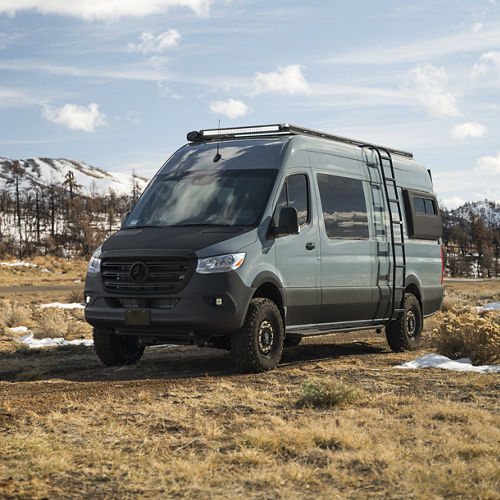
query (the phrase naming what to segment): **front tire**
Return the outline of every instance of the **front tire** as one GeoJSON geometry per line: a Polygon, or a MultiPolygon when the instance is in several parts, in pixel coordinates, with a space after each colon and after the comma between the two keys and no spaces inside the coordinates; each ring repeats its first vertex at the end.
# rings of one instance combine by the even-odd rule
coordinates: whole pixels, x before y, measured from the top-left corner
{"type": "Polygon", "coordinates": [[[418,350],[420,344],[423,327],[423,318],[420,304],[416,296],[410,293],[406,293],[404,300],[404,311],[398,319],[387,324],[385,329],[387,341],[392,351],[397,352],[418,350]]]}
{"type": "Polygon", "coordinates": [[[120,336],[115,334],[113,330],[98,328],[94,328],[93,332],[94,346],[97,355],[102,362],[108,366],[116,366],[134,364],[142,357],[144,350],[144,346],[139,345],[137,337],[131,336],[120,336]]]}
{"type": "Polygon", "coordinates": [[[279,309],[273,301],[265,298],[255,298],[250,302],[245,321],[241,329],[231,336],[231,354],[239,370],[243,372],[261,372],[275,368],[281,359],[284,341],[284,330],[282,318],[279,309]]]}

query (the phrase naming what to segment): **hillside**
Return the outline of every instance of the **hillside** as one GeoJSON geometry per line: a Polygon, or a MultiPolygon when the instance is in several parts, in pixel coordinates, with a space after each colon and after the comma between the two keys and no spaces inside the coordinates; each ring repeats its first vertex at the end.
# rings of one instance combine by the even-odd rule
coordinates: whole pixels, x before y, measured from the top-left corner
{"type": "MultiPolygon", "coordinates": [[[[119,195],[132,193],[134,179],[132,175],[118,173],[113,174],[79,161],[71,160],[62,158],[58,159],[44,158],[32,158],[18,161],[19,171],[19,189],[29,189],[35,186],[40,187],[46,187],[52,184],[62,184],[72,175],[75,183],[84,195],[88,196],[93,193],[106,194],[111,190],[119,195]]],[[[0,188],[7,189],[15,174],[15,160],[0,158],[0,188]]],[[[140,193],[147,184],[148,179],[135,175],[135,182],[140,193]]]]}
{"type": "Polygon", "coordinates": [[[446,248],[446,261],[447,271],[450,276],[477,277],[498,277],[500,273],[500,204],[487,200],[483,201],[467,203],[456,209],[449,211],[445,210],[441,211],[443,223],[443,242],[446,248]]]}
{"type": "Polygon", "coordinates": [[[449,215],[454,218],[461,219],[470,223],[473,218],[481,218],[486,228],[491,229],[500,227],[500,204],[493,201],[485,200],[484,201],[468,202],[454,210],[449,211],[449,215]]]}
{"type": "Polygon", "coordinates": [[[121,218],[133,205],[149,181],[136,175],[110,173],[82,162],[66,159],[34,158],[23,160],[0,159],[0,254],[23,256],[41,254],[72,256],[81,254],[88,255],[111,233],[120,227],[121,218]]]}

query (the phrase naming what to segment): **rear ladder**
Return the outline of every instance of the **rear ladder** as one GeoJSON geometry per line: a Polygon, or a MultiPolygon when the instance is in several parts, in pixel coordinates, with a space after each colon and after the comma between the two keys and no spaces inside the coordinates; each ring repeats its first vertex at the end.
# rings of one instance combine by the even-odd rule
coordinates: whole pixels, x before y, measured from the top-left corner
{"type": "MultiPolygon", "coordinates": [[[[359,146],[375,152],[378,161],[374,164],[367,163],[368,166],[377,168],[383,189],[389,217],[390,238],[387,243],[390,248],[392,259],[392,274],[390,294],[390,319],[394,320],[405,310],[400,307],[403,303],[406,275],[406,254],[401,199],[399,195],[391,153],[386,148],[369,144],[359,146]]],[[[387,250],[381,250],[379,236],[385,234],[385,229],[380,229],[381,224],[385,228],[383,221],[383,207],[376,206],[374,210],[375,239],[377,244],[377,255],[387,255],[387,250]],[[377,219],[376,211],[379,212],[380,219],[377,219]]],[[[377,277],[377,285],[379,278],[379,273],[377,277]]],[[[374,186],[372,182],[372,191],[374,186]]],[[[389,281],[389,275],[386,280],[389,281]]]]}

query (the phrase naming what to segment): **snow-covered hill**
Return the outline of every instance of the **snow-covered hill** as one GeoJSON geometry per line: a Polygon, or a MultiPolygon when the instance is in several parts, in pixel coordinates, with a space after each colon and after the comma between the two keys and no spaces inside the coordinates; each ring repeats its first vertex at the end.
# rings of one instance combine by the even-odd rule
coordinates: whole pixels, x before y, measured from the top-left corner
{"type": "MultiPolygon", "coordinates": [[[[33,158],[24,160],[18,160],[20,169],[19,176],[19,184],[21,189],[29,189],[35,186],[47,186],[53,183],[62,184],[68,177],[72,171],[74,182],[80,186],[81,193],[88,195],[92,193],[107,194],[110,189],[119,194],[131,194],[133,187],[133,180],[132,175],[118,173],[112,174],[101,169],[94,167],[82,162],[66,159],[33,158]]],[[[8,181],[14,178],[14,170],[15,161],[0,157],[0,189],[9,186],[8,181]]],[[[146,178],[135,176],[138,193],[142,192],[148,181],[146,178]]]]}
{"type": "Polygon", "coordinates": [[[492,201],[484,200],[485,201],[469,202],[449,212],[452,217],[454,217],[471,222],[472,217],[478,217],[482,219],[487,228],[491,229],[500,227],[500,204],[492,201]]]}

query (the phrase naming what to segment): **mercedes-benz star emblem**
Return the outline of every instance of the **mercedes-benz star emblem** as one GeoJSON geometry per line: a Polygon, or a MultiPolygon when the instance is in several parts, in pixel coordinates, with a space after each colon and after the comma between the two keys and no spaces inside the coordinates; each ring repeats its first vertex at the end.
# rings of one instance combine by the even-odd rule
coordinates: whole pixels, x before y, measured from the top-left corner
{"type": "Polygon", "coordinates": [[[129,273],[130,278],[134,281],[140,283],[146,281],[146,280],[148,276],[148,269],[146,265],[142,262],[135,262],[131,267],[129,273]]]}

